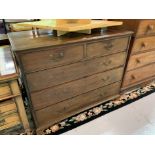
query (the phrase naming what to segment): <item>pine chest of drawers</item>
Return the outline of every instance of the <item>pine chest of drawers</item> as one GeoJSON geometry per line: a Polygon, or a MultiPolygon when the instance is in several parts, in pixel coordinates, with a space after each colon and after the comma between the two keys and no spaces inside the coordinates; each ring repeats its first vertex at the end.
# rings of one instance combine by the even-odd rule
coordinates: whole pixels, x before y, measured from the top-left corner
{"type": "Polygon", "coordinates": [[[21,69],[29,100],[38,134],[47,127],[77,113],[87,109],[111,98],[113,98],[119,95],[122,78],[130,39],[132,32],[128,31],[114,32],[116,31],[109,31],[102,33],[95,33],[91,35],[84,35],[76,34],[78,35],[69,34],[65,36],[55,37],[49,32],[45,31],[40,31],[40,36],[33,36],[32,31],[22,32],[10,33],[9,38],[12,45],[12,49],[14,52],[19,65],[21,69]]]}
{"type": "Polygon", "coordinates": [[[18,80],[18,74],[15,67],[13,59],[11,54],[10,47],[5,45],[6,46],[0,46],[0,134],[19,134],[22,132],[26,132],[28,134],[30,131],[29,123],[27,117],[25,110],[18,83],[17,78],[18,80]]]}
{"type": "Polygon", "coordinates": [[[135,32],[134,36],[132,37],[128,60],[128,64],[126,68],[126,72],[124,78],[122,88],[122,90],[126,90],[133,89],[146,84],[147,83],[151,80],[155,79],[155,20],[125,20],[123,21],[124,25],[124,28],[131,30],[135,32]]]}

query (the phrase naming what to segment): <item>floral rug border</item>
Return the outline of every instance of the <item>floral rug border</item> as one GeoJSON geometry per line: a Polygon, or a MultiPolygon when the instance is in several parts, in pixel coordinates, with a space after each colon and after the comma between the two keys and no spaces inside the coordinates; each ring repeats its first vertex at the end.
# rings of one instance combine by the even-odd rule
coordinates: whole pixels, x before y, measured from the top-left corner
{"type": "Polygon", "coordinates": [[[131,91],[133,92],[129,92],[122,94],[119,98],[112,100],[108,101],[99,105],[89,109],[85,111],[68,118],[48,128],[44,130],[44,134],[47,135],[58,135],[73,129],[79,126],[89,122],[95,119],[108,113],[118,109],[131,103],[152,93],[155,92],[155,81],[152,82],[144,87],[139,88],[136,90],[131,91]]]}

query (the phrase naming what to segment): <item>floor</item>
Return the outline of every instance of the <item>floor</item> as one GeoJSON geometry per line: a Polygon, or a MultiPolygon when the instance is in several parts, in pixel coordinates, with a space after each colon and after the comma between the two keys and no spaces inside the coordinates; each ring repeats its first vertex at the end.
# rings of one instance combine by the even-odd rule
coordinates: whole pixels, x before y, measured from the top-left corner
{"type": "Polygon", "coordinates": [[[65,133],[63,134],[66,135],[155,135],[155,93],[152,94],[147,96],[131,104],[112,112],[108,114],[98,118],[90,122],[76,128],[65,133]]]}

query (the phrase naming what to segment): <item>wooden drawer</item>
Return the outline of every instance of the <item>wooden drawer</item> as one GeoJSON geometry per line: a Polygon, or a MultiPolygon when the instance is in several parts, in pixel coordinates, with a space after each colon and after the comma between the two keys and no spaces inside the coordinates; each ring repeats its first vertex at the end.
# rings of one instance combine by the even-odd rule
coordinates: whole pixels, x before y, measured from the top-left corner
{"type": "Polygon", "coordinates": [[[146,35],[155,34],[155,20],[141,20],[136,34],[137,36],[142,35],[146,35]]]}
{"type": "Polygon", "coordinates": [[[141,67],[148,64],[153,63],[155,62],[155,51],[151,51],[151,52],[142,53],[134,55],[133,55],[130,57],[127,69],[128,71],[134,69],[139,68],[137,67],[141,67]]]}
{"type": "Polygon", "coordinates": [[[126,52],[121,52],[123,53],[119,53],[112,55],[108,56],[94,59],[88,60],[81,62],[65,66],[43,71],[32,73],[27,75],[27,79],[29,88],[29,90],[33,92],[34,91],[39,90],[50,87],[55,86],[59,84],[63,84],[63,83],[75,80],[81,78],[104,71],[124,65],[126,57],[126,52]]]}
{"type": "Polygon", "coordinates": [[[123,83],[123,87],[130,87],[130,85],[138,83],[141,81],[146,79],[155,75],[155,63],[153,64],[151,64],[137,69],[130,71],[128,71],[125,75],[125,77],[123,83]]]}
{"type": "Polygon", "coordinates": [[[73,45],[75,46],[60,47],[56,48],[52,48],[41,50],[41,49],[37,51],[32,51],[28,53],[24,54],[21,55],[21,58],[25,72],[37,71],[39,70],[56,67],[56,66],[60,66],[66,64],[68,64],[79,61],[80,60],[83,58],[83,45],[73,45]]]}
{"type": "Polygon", "coordinates": [[[132,54],[135,53],[147,50],[155,49],[155,36],[150,36],[152,37],[148,37],[136,39],[135,40],[132,50],[132,54]]]}
{"type": "Polygon", "coordinates": [[[45,125],[49,123],[51,125],[64,119],[75,114],[87,109],[95,105],[97,105],[98,102],[105,100],[110,97],[113,96],[118,95],[120,90],[120,83],[118,82],[113,84],[94,90],[76,97],[59,103],[43,109],[35,112],[37,121],[37,126],[45,125]]]}
{"type": "Polygon", "coordinates": [[[87,56],[90,57],[102,56],[107,55],[114,53],[126,51],[128,43],[129,38],[127,37],[123,37],[125,38],[121,38],[106,40],[100,41],[92,43],[87,44],[87,56]]]}
{"type": "Polygon", "coordinates": [[[12,94],[11,91],[10,87],[8,83],[3,83],[5,84],[0,84],[0,99],[4,98],[11,95],[12,94]]]}
{"type": "Polygon", "coordinates": [[[11,113],[13,113],[17,111],[17,108],[15,102],[13,100],[9,100],[7,101],[1,102],[0,105],[0,117],[7,115],[11,113]]]}
{"type": "Polygon", "coordinates": [[[121,81],[122,76],[123,72],[123,68],[117,68],[119,69],[112,70],[105,72],[97,74],[84,78],[68,83],[54,87],[55,88],[46,89],[42,91],[34,93],[31,94],[31,97],[34,109],[40,109],[45,107],[56,103],[62,101],[76,96],[87,92],[98,88],[115,82],[117,81],[121,81]]]}
{"type": "Polygon", "coordinates": [[[18,114],[14,113],[16,114],[9,115],[6,117],[1,117],[0,120],[0,130],[2,130],[10,128],[19,124],[20,124],[20,120],[18,114]]]}

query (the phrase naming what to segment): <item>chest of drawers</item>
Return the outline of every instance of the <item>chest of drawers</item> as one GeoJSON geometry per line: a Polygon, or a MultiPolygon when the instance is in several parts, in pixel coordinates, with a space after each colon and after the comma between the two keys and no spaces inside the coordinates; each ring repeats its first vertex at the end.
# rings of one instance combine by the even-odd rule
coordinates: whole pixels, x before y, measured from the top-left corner
{"type": "Polygon", "coordinates": [[[132,32],[128,31],[118,32],[112,31],[108,31],[104,33],[95,33],[91,35],[81,35],[83,34],[55,37],[46,31],[40,31],[40,35],[34,37],[30,31],[26,32],[10,33],[9,38],[12,45],[12,49],[14,52],[17,60],[22,72],[24,83],[26,87],[28,96],[35,122],[38,134],[47,127],[64,119],[103,102],[111,98],[113,98],[119,95],[126,58],[130,39],[132,32]]]}
{"type": "Polygon", "coordinates": [[[130,47],[129,55],[128,60],[128,65],[127,65],[125,74],[122,87],[122,90],[134,89],[135,88],[144,85],[150,81],[151,80],[155,78],[155,68],[154,70],[155,62],[155,20],[124,20],[123,23],[124,21],[123,27],[133,31],[135,32],[133,37],[132,38],[132,43],[130,47]]]}
{"type": "Polygon", "coordinates": [[[23,132],[23,127],[25,132],[29,133],[30,131],[29,123],[27,117],[24,106],[19,87],[17,79],[18,79],[18,75],[16,71],[16,70],[9,46],[0,46],[0,134],[8,134],[15,133],[20,134],[18,133],[23,132]]]}

